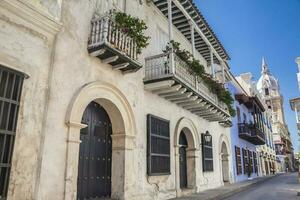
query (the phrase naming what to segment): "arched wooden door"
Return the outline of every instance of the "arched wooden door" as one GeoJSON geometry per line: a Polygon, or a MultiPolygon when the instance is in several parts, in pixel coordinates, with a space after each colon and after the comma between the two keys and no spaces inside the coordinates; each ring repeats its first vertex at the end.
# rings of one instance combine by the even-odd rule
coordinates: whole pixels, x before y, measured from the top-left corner
{"type": "Polygon", "coordinates": [[[112,129],[110,120],[108,115],[106,111],[98,104],[92,101],[87,107],[83,114],[82,123],[89,125],[80,131],[80,140],[82,141],[80,145],[79,156],[78,178],[77,187],[77,200],[85,200],[101,198],[106,197],[110,197],[111,193],[111,173],[112,143],[111,139],[112,129]]]}
{"type": "Polygon", "coordinates": [[[179,137],[179,146],[180,144],[179,151],[179,158],[180,176],[180,188],[187,188],[187,162],[186,153],[186,149],[188,145],[186,137],[184,132],[182,130],[179,137]]]}

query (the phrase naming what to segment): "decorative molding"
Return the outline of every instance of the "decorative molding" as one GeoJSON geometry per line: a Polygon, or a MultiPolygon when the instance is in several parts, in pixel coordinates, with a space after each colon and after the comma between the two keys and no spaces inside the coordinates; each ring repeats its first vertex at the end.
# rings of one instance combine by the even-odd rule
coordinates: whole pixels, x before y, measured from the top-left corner
{"type": "Polygon", "coordinates": [[[29,26],[28,28],[32,29],[46,36],[56,35],[55,34],[61,30],[62,24],[47,13],[39,8],[36,7],[27,2],[18,0],[1,0],[0,2],[0,6],[1,8],[6,10],[12,14],[20,18],[20,20],[24,20],[28,22],[29,26]]]}

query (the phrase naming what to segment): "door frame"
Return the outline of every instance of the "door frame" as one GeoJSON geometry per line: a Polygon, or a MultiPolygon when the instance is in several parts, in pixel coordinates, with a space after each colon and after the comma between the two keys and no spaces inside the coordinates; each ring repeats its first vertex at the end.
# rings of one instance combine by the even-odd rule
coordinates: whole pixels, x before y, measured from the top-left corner
{"type": "Polygon", "coordinates": [[[67,143],[67,156],[65,174],[65,185],[64,200],[71,200],[76,199],[77,191],[78,162],[80,138],[80,129],[81,129],[87,126],[81,123],[82,116],[85,109],[90,102],[94,101],[100,104],[107,112],[110,118],[112,125],[112,189],[111,198],[120,199],[120,200],[129,198],[133,195],[136,182],[134,180],[136,176],[132,173],[134,166],[132,166],[133,160],[134,159],[133,152],[135,145],[136,125],[134,115],[131,106],[123,93],[114,86],[108,83],[101,81],[95,81],[80,88],[71,101],[66,116],[66,124],[68,128],[67,143]]]}

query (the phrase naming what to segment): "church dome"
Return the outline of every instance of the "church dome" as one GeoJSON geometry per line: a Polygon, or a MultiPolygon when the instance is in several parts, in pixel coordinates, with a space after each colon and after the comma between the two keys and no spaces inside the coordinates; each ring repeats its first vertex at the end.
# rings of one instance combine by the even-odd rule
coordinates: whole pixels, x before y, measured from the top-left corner
{"type": "Polygon", "coordinates": [[[263,57],[262,62],[262,69],[261,76],[257,83],[257,90],[261,93],[267,89],[271,91],[279,91],[279,86],[278,82],[275,77],[271,74],[266,63],[265,59],[263,57]]]}

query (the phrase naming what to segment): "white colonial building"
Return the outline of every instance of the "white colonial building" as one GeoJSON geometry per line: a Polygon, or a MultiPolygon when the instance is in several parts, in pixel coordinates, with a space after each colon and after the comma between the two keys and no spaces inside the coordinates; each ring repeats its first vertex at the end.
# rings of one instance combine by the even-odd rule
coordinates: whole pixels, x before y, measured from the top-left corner
{"type": "Polygon", "coordinates": [[[213,80],[224,84],[229,78],[228,55],[209,25],[191,0],[79,0],[75,1],[57,0],[1,0],[0,5],[0,171],[0,199],[19,200],[59,200],[92,199],[102,197],[116,199],[167,199],[216,187],[232,181],[230,133],[231,117],[227,106],[189,67],[186,62],[171,50],[166,50],[167,42],[176,41],[204,66],[204,70],[210,75],[206,81],[213,80]],[[143,20],[148,28],[143,34],[150,37],[146,49],[139,31],[144,27],[140,20],[143,20]],[[131,26],[121,27],[121,22],[131,26]]]}

